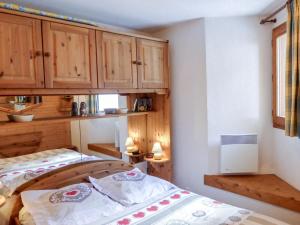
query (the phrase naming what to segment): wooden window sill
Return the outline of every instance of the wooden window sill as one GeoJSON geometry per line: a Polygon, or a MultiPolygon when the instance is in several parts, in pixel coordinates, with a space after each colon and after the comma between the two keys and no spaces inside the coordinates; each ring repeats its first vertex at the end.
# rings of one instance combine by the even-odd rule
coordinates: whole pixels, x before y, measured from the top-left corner
{"type": "Polygon", "coordinates": [[[210,186],[227,191],[241,195],[268,203],[298,212],[300,212],[300,191],[299,191],[275,175],[271,174],[265,174],[261,175],[239,175],[235,176],[231,175],[226,176],[222,175],[205,175],[204,179],[204,183],[209,186],[210,186]]]}
{"type": "Polygon", "coordinates": [[[88,144],[88,149],[94,151],[98,152],[102,154],[108,155],[119,159],[122,159],[122,153],[116,148],[114,143],[110,143],[106,144],[101,143],[99,144],[88,144]]]}

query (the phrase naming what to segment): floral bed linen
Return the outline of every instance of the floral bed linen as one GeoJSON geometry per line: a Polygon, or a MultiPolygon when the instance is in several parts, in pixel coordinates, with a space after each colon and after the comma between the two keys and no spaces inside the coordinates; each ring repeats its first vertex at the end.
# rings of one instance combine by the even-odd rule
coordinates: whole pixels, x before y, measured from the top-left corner
{"type": "MultiPolygon", "coordinates": [[[[177,188],[146,202],[132,206],[113,216],[103,218],[99,221],[87,225],[288,225],[288,224],[267,216],[262,215],[249,210],[247,210],[216,201],[212,199],[205,197],[177,188]]],[[[31,215],[23,208],[20,212],[20,220],[22,225],[35,225],[34,221],[31,215]]]]}
{"type": "Polygon", "coordinates": [[[15,157],[10,158],[0,159],[0,193],[9,196],[11,196],[17,187],[38,176],[45,173],[58,168],[85,160],[89,161],[90,160],[101,159],[96,157],[84,155],[72,150],[63,148],[59,149],[49,150],[41,152],[15,157]]]}
{"type": "Polygon", "coordinates": [[[126,210],[116,218],[112,218],[102,223],[100,221],[96,224],[123,225],[191,225],[287,225],[287,224],[270,217],[258,214],[251,211],[236,207],[205,197],[180,189],[176,189],[166,195],[146,204],[134,207],[135,208],[126,210]]]}

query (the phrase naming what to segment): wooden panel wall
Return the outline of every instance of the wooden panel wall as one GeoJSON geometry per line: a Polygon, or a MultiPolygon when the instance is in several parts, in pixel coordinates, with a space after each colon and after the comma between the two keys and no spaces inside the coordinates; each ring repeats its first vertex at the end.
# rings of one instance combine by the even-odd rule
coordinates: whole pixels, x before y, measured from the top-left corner
{"type": "Polygon", "coordinates": [[[69,121],[58,122],[52,121],[51,122],[45,121],[30,123],[11,123],[0,125],[0,136],[17,135],[21,134],[25,134],[33,132],[42,132],[42,138],[40,146],[39,151],[50,149],[60,148],[62,147],[71,146],[71,130],[69,121]]]}
{"type": "Polygon", "coordinates": [[[166,158],[170,159],[170,162],[160,164],[156,163],[148,163],[148,172],[153,175],[160,177],[164,179],[171,180],[172,176],[172,158],[170,142],[171,142],[170,131],[170,100],[168,95],[146,94],[130,94],[128,97],[128,108],[132,110],[135,99],[145,97],[151,97],[153,102],[153,110],[154,112],[144,116],[136,117],[132,118],[128,118],[128,129],[129,135],[133,137],[141,149],[147,149],[142,152],[151,152],[153,145],[157,141],[161,143],[166,158]]]}

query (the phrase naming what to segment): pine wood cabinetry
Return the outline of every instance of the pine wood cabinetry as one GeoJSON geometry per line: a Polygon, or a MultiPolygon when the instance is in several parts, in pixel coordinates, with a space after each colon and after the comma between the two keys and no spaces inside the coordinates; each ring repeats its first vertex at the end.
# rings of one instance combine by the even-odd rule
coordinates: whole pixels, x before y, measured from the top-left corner
{"type": "Polygon", "coordinates": [[[104,32],[97,31],[97,44],[98,66],[98,75],[99,87],[110,88],[168,88],[168,43],[153,41],[142,39],[137,39],[133,37],[104,32]]]}
{"type": "Polygon", "coordinates": [[[43,61],[42,54],[42,44],[41,21],[34,19],[0,13],[0,88],[37,88],[44,87],[43,61]]]}
{"type": "Polygon", "coordinates": [[[45,21],[43,21],[43,34],[44,56],[46,87],[49,88],[97,88],[96,52],[95,45],[95,31],[90,29],[61,24],[45,21]]]}
{"type": "Polygon", "coordinates": [[[169,84],[168,57],[168,45],[166,41],[140,35],[114,32],[96,27],[37,16],[21,13],[12,13],[0,8],[0,89],[0,95],[15,95],[15,90],[26,93],[50,93],[56,94],[62,90],[72,94],[75,90],[85,90],[84,93],[93,93],[109,90],[121,93],[146,92],[153,92],[157,93],[168,88],[169,84]]]}
{"type": "Polygon", "coordinates": [[[139,39],[138,38],[137,45],[138,53],[137,51],[139,65],[138,70],[138,88],[168,88],[169,73],[168,68],[168,44],[163,42],[158,42],[149,40],[139,39]]]}
{"type": "Polygon", "coordinates": [[[137,75],[136,52],[136,42],[134,37],[98,31],[97,32],[97,51],[98,61],[99,87],[110,88],[137,88],[137,75]]]}

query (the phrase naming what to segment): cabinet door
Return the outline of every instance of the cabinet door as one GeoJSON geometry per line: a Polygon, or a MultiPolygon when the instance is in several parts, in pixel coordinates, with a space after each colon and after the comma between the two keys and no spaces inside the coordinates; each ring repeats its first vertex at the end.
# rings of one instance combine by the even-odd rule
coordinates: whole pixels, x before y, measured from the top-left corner
{"type": "Polygon", "coordinates": [[[102,71],[98,73],[99,75],[98,79],[99,83],[99,87],[110,88],[137,88],[137,76],[136,53],[136,39],[132,37],[104,32],[97,31],[97,45],[98,67],[99,69],[102,68],[102,71]]]}
{"type": "Polygon", "coordinates": [[[33,19],[12,15],[4,14],[0,13],[0,88],[39,88],[44,87],[44,74],[43,70],[42,47],[41,22],[40,20],[33,19]]]}
{"type": "Polygon", "coordinates": [[[96,52],[95,45],[95,31],[90,29],[61,24],[45,21],[43,21],[43,33],[44,55],[45,74],[46,86],[48,88],[97,88],[96,52]]]}
{"type": "Polygon", "coordinates": [[[163,42],[152,41],[150,40],[138,39],[137,51],[138,57],[138,88],[168,88],[169,73],[168,68],[168,44],[163,42]]]}

